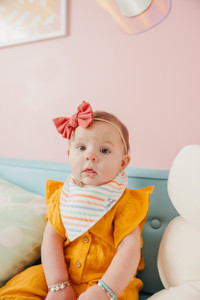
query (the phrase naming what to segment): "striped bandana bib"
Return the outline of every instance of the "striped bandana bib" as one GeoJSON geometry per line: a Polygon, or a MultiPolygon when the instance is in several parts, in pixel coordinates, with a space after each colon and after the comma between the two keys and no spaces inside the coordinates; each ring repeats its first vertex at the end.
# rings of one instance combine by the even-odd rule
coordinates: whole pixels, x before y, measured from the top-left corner
{"type": "Polygon", "coordinates": [[[119,200],[127,186],[128,182],[127,176],[124,171],[118,175],[111,181],[103,185],[99,186],[85,186],[79,182],[71,175],[69,176],[67,180],[64,184],[61,194],[60,203],[60,209],[62,221],[63,223],[70,241],[74,240],[86,232],[102,218],[116,203],[119,200]]]}

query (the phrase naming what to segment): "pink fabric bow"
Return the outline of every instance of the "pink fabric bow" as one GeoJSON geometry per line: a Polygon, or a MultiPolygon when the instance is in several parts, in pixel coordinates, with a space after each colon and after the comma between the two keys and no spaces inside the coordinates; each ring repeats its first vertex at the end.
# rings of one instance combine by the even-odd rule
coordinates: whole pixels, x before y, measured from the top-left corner
{"type": "Polygon", "coordinates": [[[81,127],[86,128],[90,126],[93,121],[93,112],[91,107],[90,104],[83,101],[81,105],[77,107],[77,113],[73,115],[69,118],[67,117],[60,117],[53,119],[53,121],[55,125],[58,132],[65,138],[70,139],[73,131],[76,127],[81,126],[81,127]]]}

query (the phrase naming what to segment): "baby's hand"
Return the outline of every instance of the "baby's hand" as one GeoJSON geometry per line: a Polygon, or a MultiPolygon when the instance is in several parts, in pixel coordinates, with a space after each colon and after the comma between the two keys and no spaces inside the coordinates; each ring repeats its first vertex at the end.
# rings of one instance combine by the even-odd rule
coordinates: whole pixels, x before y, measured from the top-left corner
{"type": "Polygon", "coordinates": [[[78,300],[108,300],[108,297],[101,287],[97,286],[99,285],[94,285],[89,288],[83,293],[78,297],[78,300]]]}
{"type": "Polygon", "coordinates": [[[50,292],[48,293],[46,298],[44,299],[47,300],[77,300],[77,299],[73,290],[70,284],[69,286],[68,286],[62,290],[61,290],[57,292],[50,292]]]}

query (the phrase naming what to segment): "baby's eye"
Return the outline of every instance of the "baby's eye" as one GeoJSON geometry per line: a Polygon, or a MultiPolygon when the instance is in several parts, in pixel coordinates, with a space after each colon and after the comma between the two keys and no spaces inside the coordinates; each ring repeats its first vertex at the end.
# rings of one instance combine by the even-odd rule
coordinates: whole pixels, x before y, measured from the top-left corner
{"type": "Polygon", "coordinates": [[[86,147],[82,145],[78,146],[77,145],[77,149],[80,151],[85,151],[86,149],[86,147]]]}
{"type": "Polygon", "coordinates": [[[105,148],[101,148],[103,149],[100,149],[100,152],[104,154],[106,154],[111,153],[109,149],[105,148]]]}

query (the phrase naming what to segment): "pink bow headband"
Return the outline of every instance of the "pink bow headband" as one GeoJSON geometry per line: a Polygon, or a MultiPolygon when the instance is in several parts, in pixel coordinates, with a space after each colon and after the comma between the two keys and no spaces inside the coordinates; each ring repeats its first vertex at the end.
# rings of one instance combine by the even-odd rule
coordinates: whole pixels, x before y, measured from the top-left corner
{"type": "Polygon", "coordinates": [[[92,124],[93,120],[93,112],[91,107],[90,104],[83,101],[81,105],[77,107],[77,113],[73,115],[69,118],[70,117],[61,117],[53,119],[53,121],[55,125],[58,132],[65,138],[70,139],[73,131],[76,127],[80,126],[84,128],[86,128],[90,126],[92,124]]]}
{"type": "Polygon", "coordinates": [[[118,126],[111,122],[105,119],[97,118],[93,118],[93,111],[89,103],[86,103],[84,100],[81,105],[77,107],[77,113],[73,115],[69,118],[70,117],[60,117],[53,119],[54,124],[57,130],[63,137],[68,139],[70,140],[72,134],[76,127],[80,126],[84,128],[86,128],[90,126],[93,122],[94,121],[92,120],[105,122],[115,127],[118,131],[120,135],[124,145],[127,154],[127,146],[123,135],[121,131],[118,126]]]}

